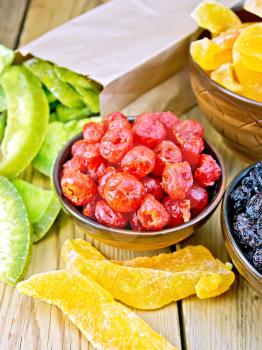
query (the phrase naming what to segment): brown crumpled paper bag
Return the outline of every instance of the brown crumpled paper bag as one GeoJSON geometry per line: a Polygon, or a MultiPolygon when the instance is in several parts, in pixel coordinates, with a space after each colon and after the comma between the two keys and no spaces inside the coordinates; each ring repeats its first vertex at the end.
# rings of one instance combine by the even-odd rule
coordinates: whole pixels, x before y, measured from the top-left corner
{"type": "MultiPolygon", "coordinates": [[[[190,13],[200,1],[194,0],[177,1],[173,0],[114,0],[96,8],[54,29],[20,49],[19,52],[23,55],[29,54],[52,62],[58,65],[87,76],[103,85],[104,89],[101,94],[101,114],[105,115],[113,111],[126,109],[127,113],[136,114],[143,111],[149,111],[169,109],[179,113],[191,106],[194,100],[190,86],[186,67],[188,54],[188,47],[192,33],[197,30],[197,25],[190,17],[190,13]]],[[[225,5],[231,5],[237,1],[224,0],[225,5]]]]}

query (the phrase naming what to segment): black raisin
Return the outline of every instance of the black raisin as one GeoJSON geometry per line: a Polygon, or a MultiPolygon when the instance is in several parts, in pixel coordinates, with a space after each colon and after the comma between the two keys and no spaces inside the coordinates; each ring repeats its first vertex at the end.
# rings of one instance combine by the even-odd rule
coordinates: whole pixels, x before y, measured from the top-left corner
{"type": "Polygon", "coordinates": [[[247,203],[251,196],[251,189],[243,185],[242,185],[233,190],[230,196],[233,202],[233,206],[237,213],[243,212],[247,203]]]}
{"type": "Polygon", "coordinates": [[[260,240],[257,234],[254,222],[247,214],[243,213],[238,215],[236,220],[233,226],[234,227],[234,231],[238,239],[240,244],[244,246],[243,247],[247,249],[249,248],[254,249],[260,244],[260,240]]]}
{"type": "Polygon", "coordinates": [[[246,212],[252,219],[257,220],[262,216],[262,192],[256,194],[247,202],[246,211],[246,212]]]}
{"type": "Polygon", "coordinates": [[[256,224],[256,230],[258,235],[261,239],[261,245],[262,243],[262,215],[258,220],[256,224]]]}
{"type": "Polygon", "coordinates": [[[253,262],[256,268],[261,272],[262,272],[262,245],[258,247],[257,247],[254,253],[253,258],[253,262]]]}

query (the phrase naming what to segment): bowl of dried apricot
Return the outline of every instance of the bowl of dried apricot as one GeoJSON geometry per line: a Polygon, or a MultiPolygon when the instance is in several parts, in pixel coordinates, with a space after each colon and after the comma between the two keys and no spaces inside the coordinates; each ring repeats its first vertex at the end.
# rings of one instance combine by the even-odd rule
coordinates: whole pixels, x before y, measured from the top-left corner
{"type": "Polygon", "coordinates": [[[199,5],[191,15],[205,31],[197,39],[191,43],[190,52],[190,64],[191,84],[198,103],[205,116],[211,123],[224,137],[225,141],[233,147],[251,158],[258,160],[262,158],[262,124],[261,120],[262,100],[262,25],[261,18],[242,9],[238,9],[234,12],[220,4],[212,2],[206,2],[199,5]]]}
{"type": "Polygon", "coordinates": [[[262,162],[258,162],[241,171],[232,181],[225,194],[222,205],[221,218],[222,227],[225,240],[225,244],[234,264],[240,273],[245,277],[252,287],[262,294],[262,162]]]}
{"type": "Polygon", "coordinates": [[[106,117],[102,123],[89,122],[83,127],[83,131],[66,145],[55,162],[53,173],[54,186],[64,211],[91,236],[107,244],[123,248],[142,250],[147,249],[156,249],[172,245],[188,237],[204,223],[214,211],[222,198],[226,182],[223,162],[217,151],[204,140],[204,128],[197,120],[181,120],[172,112],[142,113],[135,119],[125,117],[121,112],[115,112],[106,117]]]}

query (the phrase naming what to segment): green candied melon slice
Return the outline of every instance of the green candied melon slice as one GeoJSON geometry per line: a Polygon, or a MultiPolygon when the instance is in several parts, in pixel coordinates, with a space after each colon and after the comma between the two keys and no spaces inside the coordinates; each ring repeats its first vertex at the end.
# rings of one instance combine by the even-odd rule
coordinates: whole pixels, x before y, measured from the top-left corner
{"type": "Polygon", "coordinates": [[[16,189],[10,181],[0,175],[0,279],[9,284],[14,285],[22,278],[30,261],[32,242],[32,238],[31,227],[26,208],[24,202],[16,189]]]}
{"type": "Polygon", "coordinates": [[[39,150],[44,139],[48,123],[49,115],[49,108],[47,99],[42,89],[40,82],[32,73],[22,66],[11,66],[6,68],[0,79],[0,83],[4,90],[6,97],[8,114],[6,127],[0,150],[0,175],[11,178],[15,177],[28,166],[35,157],[39,150]]]}
{"type": "Polygon", "coordinates": [[[54,69],[57,76],[60,80],[68,83],[74,86],[74,87],[78,86],[84,88],[97,90],[95,91],[99,92],[102,90],[102,87],[97,83],[93,81],[82,75],[76,73],[68,69],[63,67],[59,67],[55,65],[54,64],[54,69]]]}
{"type": "Polygon", "coordinates": [[[6,112],[2,112],[1,114],[0,112],[0,144],[4,136],[6,126],[7,114],[6,112]]]}
{"type": "Polygon", "coordinates": [[[58,104],[56,108],[56,113],[58,120],[64,123],[68,122],[69,121],[81,119],[85,117],[88,117],[93,114],[92,113],[89,107],[79,108],[73,108],[75,109],[69,108],[61,104],[58,104]]]}
{"type": "Polygon", "coordinates": [[[20,179],[13,180],[13,184],[16,188],[21,196],[25,204],[28,214],[30,220],[32,224],[33,230],[33,242],[36,242],[43,238],[49,230],[53,224],[58,215],[61,208],[58,200],[54,192],[50,190],[46,190],[20,179]]]}
{"type": "Polygon", "coordinates": [[[24,63],[25,67],[38,77],[41,81],[54,96],[63,104],[68,107],[73,108],[83,107],[82,100],[78,93],[76,93],[72,87],[67,83],[60,80],[55,73],[53,65],[45,61],[35,58],[29,60],[24,63]]]}
{"type": "Polygon", "coordinates": [[[0,112],[2,112],[6,110],[7,108],[7,106],[5,94],[3,89],[0,84],[0,112]]]}
{"type": "Polygon", "coordinates": [[[83,125],[90,121],[98,122],[102,120],[99,116],[94,118],[83,119],[78,121],[72,121],[67,123],[57,122],[53,122],[48,125],[47,131],[46,135],[45,140],[39,152],[33,162],[33,165],[38,171],[47,176],[50,176],[52,170],[53,164],[58,154],[67,142],[82,130],[83,125]]]}
{"type": "Polygon", "coordinates": [[[77,87],[77,85],[75,88],[76,90],[82,98],[82,100],[86,106],[90,108],[93,114],[95,114],[99,113],[100,109],[100,103],[99,96],[98,92],[91,89],[86,89],[81,87],[77,87]]]}
{"type": "Polygon", "coordinates": [[[3,45],[0,44],[0,72],[1,74],[4,69],[4,68],[12,63],[14,59],[14,51],[13,51],[9,49],[3,45]]]}

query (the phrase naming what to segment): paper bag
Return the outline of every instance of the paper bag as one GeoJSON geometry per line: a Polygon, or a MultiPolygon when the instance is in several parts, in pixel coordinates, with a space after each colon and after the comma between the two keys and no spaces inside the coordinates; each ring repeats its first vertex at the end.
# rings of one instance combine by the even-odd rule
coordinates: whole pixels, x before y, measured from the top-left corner
{"type": "MultiPolygon", "coordinates": [[[[122,110],[142,95],[151,90],[149,98],[152,103],[147,103],[143,110],[159,110],[165,107],[167,98],[173,103],[169,106],[179,111],[189,107],[193,102],[193,98],[186,69],[188,53],[188,47],[192,33],[197,29],[197,25],[190,17],[190,13],[200,1],[194,0],[186,0],[182,1],[170,0],[114,0],[96,8],[50,31],[19,50],[22,55],[29,54],[47,60],[81,74],[85,75],[102,84],[103,88],[101,95],[101,114],[104,115],[117,110],[122,110]],[[161,85],[165,90],[157,104],[153,102],[159,97],[155,87],[166,80],[169,82],[161,85]],[[178,72],[178,77],[173,76],[178,72]],[[181,93],[177,90],[181,89],[181,93]]],[[[222,1],[230,6],[237,1],[222,1]]],[[[142,112],[142,108],[136,112],[142,112]]]]}

